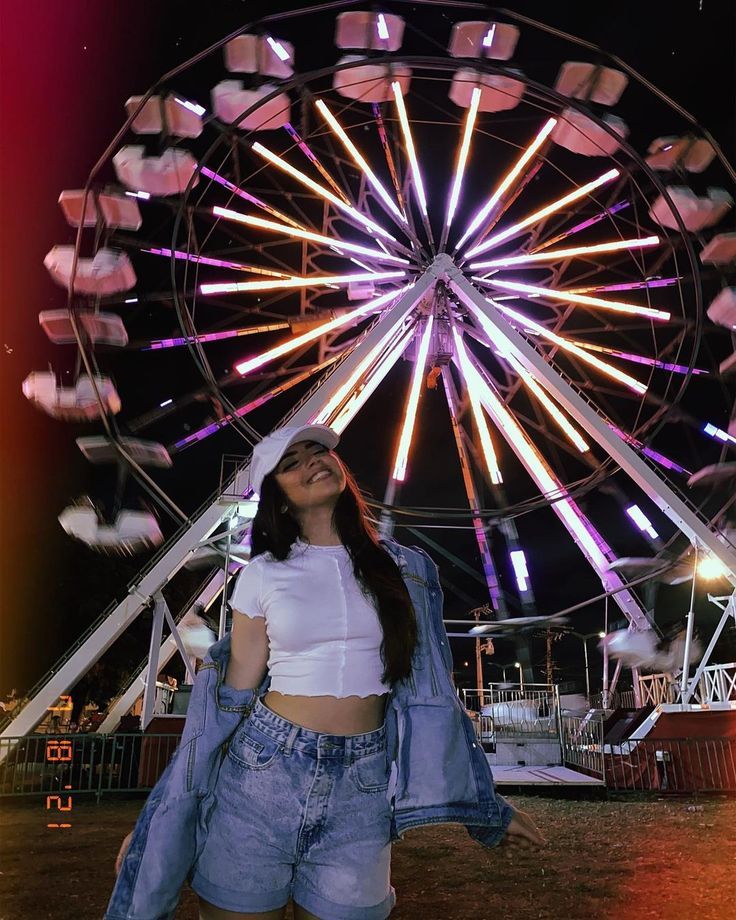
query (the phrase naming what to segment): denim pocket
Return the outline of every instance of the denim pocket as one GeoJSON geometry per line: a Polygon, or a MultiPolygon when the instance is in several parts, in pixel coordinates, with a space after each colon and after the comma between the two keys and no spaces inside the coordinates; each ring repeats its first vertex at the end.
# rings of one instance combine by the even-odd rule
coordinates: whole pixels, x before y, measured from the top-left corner
{"type": "Polygon", "coordinates": [[[349,778],[359,791],[367,793],[385,792],[388,787],[390,775],[390,767],[386,747],[379,751],[359,757],[351,765],[348,772],[349,778]]]}
{"type": "Polygon", "coordinates": [[[234,735],[227,752],[229,757],[242,767],[253,770],[265,769],[272,765],[283,750],[282,745],[260,730],[250,721],[245,721],[234,735]]]}

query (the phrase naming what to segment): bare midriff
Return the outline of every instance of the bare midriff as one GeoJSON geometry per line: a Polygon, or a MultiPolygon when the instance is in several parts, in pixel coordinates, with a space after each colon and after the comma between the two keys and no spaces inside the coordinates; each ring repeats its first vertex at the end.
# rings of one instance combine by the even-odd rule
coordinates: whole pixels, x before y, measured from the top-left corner
{"type": "Polygon", "coordinates": [[[371,695],[366,697],[352,696],[341,698],[333,696],[309,696],[291,695],[269,690],[262,699],[265,705],[278,715],[307,729],[324,734],[343,735],[359,734],[374,731],[383,724],[387,694],[371,695]]]}

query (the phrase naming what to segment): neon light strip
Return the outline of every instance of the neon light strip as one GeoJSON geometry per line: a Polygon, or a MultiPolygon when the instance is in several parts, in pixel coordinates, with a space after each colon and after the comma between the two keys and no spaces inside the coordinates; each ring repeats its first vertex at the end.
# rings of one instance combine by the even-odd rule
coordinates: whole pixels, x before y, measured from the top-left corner
{"type": "Polygon", "coordinates": [[[315,340],[326,333],[351,323],[386,305],[409,289],[408,285],[367,302],[350,313],[327,322],[314,329],[300,335],[281,344],[260,355],[236,365],[235,369],[242,375],[249,373],[261,366],[286,354],[302,345],[315,340]]]}
{"type": "Polygon", "coordinates": [[[255,205],[273,216],[298,229],[303,229],[301,225],[292,218],[253,195],[239,188],[225,178],[206,167],[202,167],[201,170],[202,175],[215,181],[234,194],[243,199],[255,205]]]}
{"type": "Polygon", "coordinates": [[[389,350],[367,374],[363,376],[362,387],[358,386],[353,389],[354,398],[345,405],[329,424],[340,434],[345,429],[382,381],[404,351],[414,335],[414,328],[409,328],[398,340],[395,346],[389,350]]]}
{"type": "MultiPolygon", "coordinates": [[[[174,259],[184,260],[196,263],[225,268],[256,274],[265,275],[272,277],[283,278],[289,277],[285,273],[260,267],[202,256],[180,251],[173,251],[174,259]]],[[[140,252],[168,257],[172,257],[172,250],[164,248],[144,248],[140,252]]]]}
{"type": "Polygon", "coordinates": [[[318,99],[315,104],[318,109],[333,131],[338,136],[348,152],[364,174],[367,180],[393,214],[403,223],[407,223],[406,217],[401,212],[384,186],[375,174],[365,159],[349,137],[322,99],[318,99]]]}
{"type": "Polygon", "coordinates": [[[565,489],[550,472],[533,444],[497,395],[480,375],[473,364],[469,364],[466,382],[476,388],[484,405],[496,424],[506,435],[524,462],[527,469],[546,498],[553,499],[551,506],[557,515],[561,518],[580,546],[601,575],[607,572],[609,563],[599,544],[599,536],[590,525],[586,525],[579,512],[568,497],[565,489]]]}
{"type": "Polygon", "coordinates": [[[284,62],[289,60],[289,53],[279,41],[270,36],[267,36],[267,42],[280,60],[284,62]]]}
{"type": "Polygon", "coordinates": [[[174,96],[176,102],[186,109],[192,112],[196,115],[200,117],[205,114],[206,110],[203,106],[174,96]]]}
{"type": "Polygon", "coordinates": [[[587,442],[543,389],[534,377],[516,357],[505,338],[490,324],[485,324],[484,330],[488,336],[492,338],[493,343],[501,357],[509,363],[575,447],[582,453],[587,452],[590,448],[587,442]]]}
{"type": "Polygon", "coordinates": [[[236,418],[241,418],[262,405],[306,379],[311,375],[319,372],[342,357],[342,353],[337,353],[321,363],[297,374],[293,377],[277,385],[240,407],[234,413],[228,414],[168,447],[170,452],[179,451],[207,438],[216,432],[226,427],[236,418]]]}
{"type": "Polygon", "coordinates": [[[523,550],[515,550],[510,552],[510,557],[519,589],[523,592],[528,591],[528,583],[529,575],[525,555],[523,550]]]}
{"type": "Polygon", "coordinates": [[[656,235],[650,237],[617,241],[587,246],[571,247],[567,249],[555,250],[548,250],[544,252],[476,262],[470,264],[469,269],[494,268],[504,268],[517,265],[526,265],[580,256],[612,252],[627,249],[638,249],[659,244],[660,240],[656,235]]]}
{"type": "Polygon", "coordinates": [[[396,454],[392,478],[400,482],[405,480],[408,458],[415,426],[418,406],[430,342],[434,319],[433,315],[429,315],[422,337],[414,366],[399,444],[396,454]]]}
{"type": "Polygon", "coordinates": [[[349,204],[346,195],[319,160],[310,148],[291,124],[286,123],[283,127],[301,150],[332,188],[335,192],[344,202],[349,204]]]}
{"type": "Polygon", "coordinates": [[[530,161],[540,148],[556,124],[558,119],[550,118],[504,178],[493,193],[473,219],[455,248],[459,249],[471,235],[477,231],[486,220],[503,195],[517,179],[530,161]]]}
{"type": "Polygon", "coordinates": [[[297,239],[303,239],[381,260],[401,264],[409,264],[409,260],[388,253],[381,249],[376,249],[330,237],[307,230],[288,227],[253,215],[242,214],[219,206],[214,206],[212,211],[215,215],[247,225],[287,235],[297,239]]]}
{"type": "Polygon", "coordinates": [[[473,414],[479,433],[483,455],[493,484],[500,484],[503,480],[483,411],[479,394],[479,389],[472,376],[473,369],[468,358],[463,341],[454,324],[452,330],[456,348],[456,354],[467,385],[473,414]]]}
{"type": "Polygon", "coordinates": [[[282,290],[318,286],[346,284],[361,281],[379,281],[396,279],[405,277],[405,272],[400,271],[392,272],[368,273],[358,273],[350,275],[316,276],[304,278],[300,277],[294,277],[281,280],[232,283],[210,283],[200,285],[200,291],[203,295],[221,293],[230,293],[254,291],[282,290]]]}
{"type": "MultiPolygon", "coordinates": [[[[549,330],[529,317],[487,298],[487,301],[518,324],[525,330],[529,330],[549,340],[564,350],[568,351],[608,376],[624,384],[638,394],[644,394],[647,390],[647,386],[616,368],[590,354],[569,340],[564,338],[549,330]]],[[[474,314],[486,333],[491,337],[491,325],[485,316],[475,309],[474,314]]]]}
{"type": "Polygon", "coordinates": [[[523,219],[523,220],[490,237],[480,244],[469,250],[465,255],[469,257],[485,252],[534,223],[559,210],[563,207],[583,197],[599,187],[611,181],[619,175],[619,170],[614,168],[608,171],[596,179],[589,182],[523,219]]]}
{"type": "Polygon", "coordinates": [[[507,282],[491,278],[486,282],[491,286],[515,292],[530,294],[568,303],[579,304],[626,314],[643,316],[661,321],[668,321],[672,316],[668,312],[618,301],[609,301],[604,299],[515,282],[507,282]]]}
{"type": "Polygon", "coordinates": [[[636,282],[631,282],[603,285],[565,289],[572,293],[608,292],[629,290],[650,289],[672,286],[682,279],[682,276],[675,277],[636,282]]]}
{"type": "Polygon", "coordinates": [[[654,529],[652,524],[646,516],[636,504],[634,504],[625,509],[626,513],[641,531],[654,539],[658,539],[659,535],[654,529]]]}
{"type": "Polygon", "coordinates": [[[621,429],[609,424],[610,429],[625,442],[656,462],[665,468],[676,472],[691,475],[691,472],[682,467],[662,454],[650,448],[644,446],[642,442],[625,433],[621,429]]]}
{"type": "Polygon", "coordinates": [[[334,205],[340,210],[348,214],[355,220],[362,224],[372,232],[383,236],[395,242],[395,238],[389,233],[369,218],[363,215],[351,206],[347,204],[332,192],[310,178],[264,146],[259,142],[255,142],[252,146],[253,150],[267,160],[277,166],[317,194],[334,205]]]}
{"type": "Polygon", "coordinates": [[[250,335],[290,328],[290,322],[277,322],[268,324],[223,331],[186,337],[179,337],[160,340],[154,340],[146,347],[142,349],[143,351],[164,349],[192,344],[199,344],[212,342],[250,335]]]}
{"type": "Polygon", "coordinates": [[[382,40],[387,40],[389,37],[389,32],[387,24],[383,13],[379,13],[376,21],[378,37],[382,40]]]}
{"type": "Polygon", "coordinates": [[[710,423],[706,423],[703,428],[704,433],[717,440],[727,443],[736,444],[736,437],[710,423]]]}
{"type": "Polygon", "coordinates": [[[311,419],[311,423],[326,424],[331,424],[331,420],[343,412],[346,407],[344,404],[346,399],[355,393],[360,386],[361,379],[367,374],[371,366],[397,333],[402,321],[397,321],[373,347],[353,371],[348,378],[332,395],[320,411],[311,419]]]}
{"type": "Polygon", "coordinates": [[[484,324],[483,329],[491,339],[496,350],[500,357],[508,362],[553,418],[578,450],[582,453],[590,449],[588,444],[541,387],[533,376],[516,357],[506,339],[490,324],[484,324]]]}
{"type": "MultiPolygon", "coordinates": [[[[614,349],[579,341],[575,343],[585,349],[605,353],[618,358],[632,362],[676,373],[685,374],[689,372],[688,366],[670,363],[636,354],[622,352],[614,349]]],[[[693,368],[692,375],[707,375],[709,372],[703,369],[693,368]]]]}
{"type": "Polygon", "coordinates": [[[405,147],[410,166],[414,186],[419,202],[421,212],[424,218],[428,217],[426,196],[409,123],[402,91],[399,81],[394,81],[391,85],[395,100],[405,147]]]}
{"type": "Polygon", "coordinates": [[[610,208],[584,221],[548,240],[537,245],[531,252],[538,252],[560,241],[597,223],[607,217],[612,216],[624,209],[630,206],[630,202],[626,200],[617,203],[610,208]]]}
{"type": "Polygon", "coordinates": [[[458,154],[453,182],[446,212],[444,234],[448,231],[452,223],[459,199],[463,181],[472,135],[481,96],[481,91],[479,87],[473,87],[471,99],[466,118],[462,141],[458,154]]]}

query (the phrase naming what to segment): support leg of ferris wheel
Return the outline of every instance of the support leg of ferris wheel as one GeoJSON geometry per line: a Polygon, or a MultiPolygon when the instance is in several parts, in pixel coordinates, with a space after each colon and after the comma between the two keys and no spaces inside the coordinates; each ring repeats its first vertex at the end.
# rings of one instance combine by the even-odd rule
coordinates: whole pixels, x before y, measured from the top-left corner
{"type": "Polygon", "coordinates": [[[473,314],[480,314],[491,324],[540,383],[605,450],[660,509],[695,545],[699,545],[721,562],[732,585],[736,586],[736,552],[719,540],[717,534],[701,519],[693,508],[628,444],[616,435],[606,421],[576,390],[551,368],[537,351],[462,275],[449,258],[441,255],[436,261],[447,260],[444,266],[450,287],[470,308],[473,314]]]}
{"type": "MultiPolygon", "coordinates": [[[[480,508],[482,504],[480,491],[473,475],[469,454],[464,441],[459,418],[459,399],[448,366],[442,368],[442,377],[464,484],[470,508],[480,508]]],[[[501,589],[494,561],[492,556],[485,524],[480,517],[474,517],[473,522],[475,535],[480,554],[492,609],[499,620],[509,619],[509,612],[505,597],[501,589]]],[[[530,683],[534,680],[528,643],[518,635],[514,640],[516,657],[521,667],[524,680],[530,683]]]]}
{"type": "MultiPolygon", "coordinates": [[[[18,737],[30,733],[46,715],[47,711],[102,655],[122,634],[154,597],[182,567],[196,547],[214,532],[226,514],[218,495],[195,520],[160,553],[141,578],[130,590],[127,598],[117,605],[94,632],[47,681],[17,716],[0,734],[0,738],[18,737]]],[[[428,269],[412,286],[402,293],[324,382],[318,384],[284,420],[283,424],[299,425],[313,421],[330,399],[383,340],[402,324],[434,284],[437,276],[428,269]]],[[[249,459],[238,469],[227,488],[235,495],[244,496],[249,492],[249,459]]],[[[2,757],[8,752],[4,747],[2,757]]]]}
{"type": "Polygon", "coordinates": [[[710,659],[711,654],[729,619],[733,618],[733,626],[736,627],[736,590],[728,598],[715,597],[709,594],[708,599],[722,609],[722,615],[692,679],[688,683],[687,688],[681,695],[681,705],[685,710],[697,688],[710,659]]]}

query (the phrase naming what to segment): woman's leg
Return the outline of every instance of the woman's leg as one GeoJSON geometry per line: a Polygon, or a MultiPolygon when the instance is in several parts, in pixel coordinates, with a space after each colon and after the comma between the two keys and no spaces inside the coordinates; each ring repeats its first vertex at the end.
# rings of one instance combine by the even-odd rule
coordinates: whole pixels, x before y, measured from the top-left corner
{"type": "Polygon", "coordinates": [[[231,911],[216,907],[199,896],[199,920],[283,920],[286,910],[286,906],[270,911],[254,913],[244,913],[231,911]]]}

